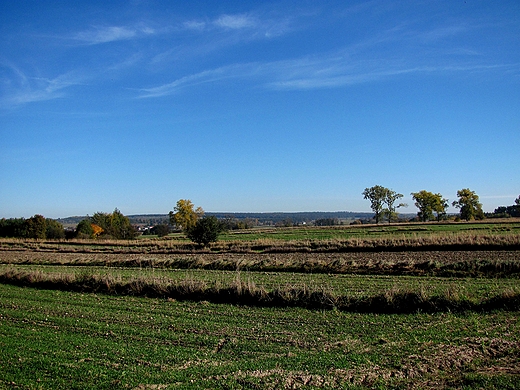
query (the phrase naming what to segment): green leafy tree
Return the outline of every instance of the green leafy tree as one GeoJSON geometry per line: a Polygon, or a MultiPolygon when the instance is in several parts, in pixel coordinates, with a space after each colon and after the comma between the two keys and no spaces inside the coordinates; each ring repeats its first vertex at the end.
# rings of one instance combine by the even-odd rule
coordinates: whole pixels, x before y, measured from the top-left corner
{"type": "Polygon", "coordinates": [[[395,202],[396,202],[403,197],[403,195],[389,189],[387,191],[384,201],[387,207],[384,211],[385,216],[386,215],[389,222],[397,221],[398,214],[396,209],[402,207],[407,207],[407,204],[403,203],[399,203],[396,207],[395,202]]]}
{"type": "Polygon", "coordinates": [[[76,228],[76,237],[79,238],[93,238],[94,236],[94,231],[91,220],[89,217],[87,217],[79,222],[76,228]]]}
{"type": "Polygon", "coordinates": [[[520,196],[513,202],[516,203],[510,206],[501,206],[495,209],[493,213],[494,218],[495,217],[520,217],[520,196]]]}
{"type": "Polygon", "coordinates": [[[196,221],[195,225],[189,228],[186,233],[188,238],[192,241],[205,246],[212,242],[217,242],[219,234],[223,231],[223,226],[215,216],[211,216],[209,217],[204,217],[200,218],[196,221]]]}
{"type": "Polygon", "coordinates": [[[520,217],[520,195],[514,200],[515,204],[506,208],[508,209],[508,213],[513,217],[520,217]]]}
{"type": "Polygon", "coordinates": [[[135,238],[136,232],[134,228],[131,224],[129,218],[125,216],[116,208],[109,216],[110,227],[109,231],[112,236],[117,239],[130,239],[135,238]]]}
{"type": "Polygon", "coordinates": [[[372,209],[375,215],[376,224],[380,221],[383,216],[387,216],[389,222],[397,219],[397,214],[396,209],[400,207],[406,207],[406,203],[401,203],[396,206],[394,202],[403,197],[403,195],[385,187],[377,185],[369,188],[366,188],[362,194],[364,195],[364,199],[370,200],[372,209]]]}
{"type": "Polygon", "coordinates": [[[435,193],[435,201],[434,205],[433,210],[436,214],[437,218],[437,221],[440,221],[442,219],[446,219],[447,212],[448,206],[449,208],[449,203],[448,199],[442,197],[441,193],[437,193],[436,195],[435,193]]]}
{"type": "Polygon", "coordinates": [[[167,236],[170,232],[170,226],[167,224],[158,224],[160,225],[156,225],[151,229],[151,233],[157,235],[158,237],[162,237],[167,236]]]}
{"type": "Polygon", "coordinates": [[[204,215],[204,210],[200,207],[194,210],[194,204],[190,200],[186,199],[180,199],[175,206],[174,211],[170,211],[169,215],[171,224],[180,228],[186,232],[196,225],[197,220],[204,215]]]}
{"type": "Polygon", "coordinates": [[[484,219],[484,214],[482,209],[482,205],[479,201],[479,196],[473,191],[468,188],[461,190],[457,191],[457,197],[460,198],[452,203],[453,206],[460,209],[460,218],[468,221],[475,219],[484,219]]]}
{"type": "Polygon", "coordinates": [[[136,237],[136,230],[131,224],[129,218],[125,216],[116,208],[113,213],[108,213],[98,212],[89,218],[92,230],[90,237],[100,236],[98,237],[121,239],[131,239],[136,237]]]}
{"type": "Polygon", "coordinates": [[[16,237],[23,238],[27,237],[27,221],[23,218],[13,218],[7,219],[3,218],[0,222],[0,237],[16,237]]]}
{"type": "Polygon", "coordinates": [[[375,215],[376,223],[379,223],[384,211],[384,204],[386,196],[388,189],[381,186],[377,185],[369,188],[366,188],[363,192],[364,199],[368,199],[371,203],[371,208],[375,215]]]}
{"type": "Polygon", "coordinates": [[[98,226],[101,227],[106,234],[110,234],[111,219],[111,215],[109,213],[101,212],[97,212],[92,216],[90,218],[90,223],[98,226]]]}
{"type": "Polygon", "coordinates": [[[11,228],[11,223],[10,225],[11,220],[8,220],[4,218],[3,218],[1,219],[0,220],[0,237],[9,237],[9,235],[11,228]]]}
{"type": "Polygon", "coordinates": [[[27,238],[46,239],[44,238],[59,239],[65,237],[65,232],[63,226],[58,222],[54,220],[45,218],[41,215],[35,215],[28,219],[21,218],[1,219],[0,222],[0,237],[10,237],[27,238]]]}
{"type": "Polygon", "coordinates": [[[415,206],[420,210],[417,214],[419,219],[424,222],[430,220],[434,218],[433,212],[434,202],[434,193],[424,190],[420,191],[415,193],[411,193],[412,197],[415,202],[415,206]]]}
{"type": "Polygon", "coordinates": [[[46,238],[51,239],[64,239],[65,237],[65,231],[63,225],[57,221],[52,219],[46,219],[46,238]]]}
{"type": "Polygon", "coordinates": [[[428,191],[422,190],[415,193],[410,193],[415,201],[415,205],[419,210],[418,215],[417,213],[419,219],[424,222],[434,219],[434,211],[437,215],[437,220],[439,220],[446,215],[446,211],[449,205],[448,200],[443,198],[439,193],[435,194],[428,191]]]}
{"type": "Polygon", "coordinates": [[[46,222],[45,218],[41,215],[35,215],[27,220],[27,238],[43,239],[47,238],[46,237],[46,222]]]}

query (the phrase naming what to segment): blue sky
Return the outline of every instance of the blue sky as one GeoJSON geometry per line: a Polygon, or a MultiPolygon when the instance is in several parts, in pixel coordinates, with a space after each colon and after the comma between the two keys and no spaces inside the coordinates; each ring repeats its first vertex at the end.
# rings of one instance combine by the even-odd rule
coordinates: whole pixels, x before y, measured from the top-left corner
{"type": "Polygon", "coordinates": [[[478,194],[486,212],[512,203],[520,193],[520,43],[520,3],[516,1],[441,0],[365,1],[187,1],[69,1],[3,1],[0,6],[0,217],[28,217],[38,213],[50,218],[108,212],[117,207],[125,214],[168,213],[179,199],[187,198],[210,212],[326,211],[370,211],[370,204],[361,195],[364,188],[379,184],[404,194],[409,207],[403,212],[416,212],[410,193],[426,189],[455,201],[457,189],[470,188],[478,194]]]}

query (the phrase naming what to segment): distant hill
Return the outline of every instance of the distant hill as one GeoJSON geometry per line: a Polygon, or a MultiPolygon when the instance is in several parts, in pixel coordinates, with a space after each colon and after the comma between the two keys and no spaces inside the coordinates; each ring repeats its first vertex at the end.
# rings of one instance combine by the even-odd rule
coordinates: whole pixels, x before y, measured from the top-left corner
{"type": "Polygon", "coordinates": [[[357,219],[371,219],[374,213],[351,212],[339,211],[337,212],[284,212],[262,213],[206,213],[206,215],[215,216],[220,219],[227,218],[234,218],[240,220],[248,219],[257,220],[259,224],[266,225],[287,221],[295,224],[308,223],[320,219],[336,219],[350,221],[357,219]]]}
{"type": "MultiPolygon", "coordinates": [[[[262,225],[274,225],[281,222],[287,221],[295,224],[308,223],[320,219],[325,219],[330,218],[345,221],[352,221],[356,219],[369,219],[373,217],[373,213],[337,211],[338,212],[284,212],[262,213],[242,213],[206,212],[205,215],[214,216],[220,219],[229,218],[233,218],[239,220],[243,220],[248,219],[255,220],[262,225]]],[[[133,225],[143,225],[150,226],[168,222],[169,218],[168,214],[141,214],[137,215],[127,215],[133,225]]],[[[56,220],[66,227],[74,227],[83,219],[87,216],[70,216],[72,217],[60,218],[56,220]]]]}
{"type": "Polygon", "coordinates": [[[56,219],[56,221],[62,224],[65,228],[72,227],[76,227],[78,223],[82,220],[86,218],[86,216],[73,216],[69,217],[61,218],[56,219]]]}
{"type": "MultiPolygon", "coordinates": [[[[147,214],[143,215],[130,215],[126,216],[130,219],[131,224],[136,225],[144,225],[148,226],[155,225],[168,222],[169,218],[168,214],[147,214]]],[[[60,218],[56,220],[65,227],[76,227],[79,222],[88,216],[70,216],[72,217],[60,218]]]]}

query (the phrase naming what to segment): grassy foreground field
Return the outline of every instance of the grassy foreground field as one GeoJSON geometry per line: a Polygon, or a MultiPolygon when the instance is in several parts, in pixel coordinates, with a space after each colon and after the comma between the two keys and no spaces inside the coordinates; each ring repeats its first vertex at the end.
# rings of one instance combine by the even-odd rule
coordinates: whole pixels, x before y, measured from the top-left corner
{"type": "Polygon", "coordinates": [[[368,388],[457,388],[520,389],[520,239],[518,222],[493,224],[448,224],[327,228],[280,229],[235,233],[224,236],[222,241],[206,248],[196,247],[181,236],[133,241],[50,241],[1,239],[0,249],[0,388],[40,389],[70,388],[151,389],[185,388],[202,389],[368,388]]]}
{"type": "Polygon", "coordinates": [[[489,313],[437,314],[382,315],[347,313],[331,310],[319,311],[296,308],[261,308],[133,297],[112,296],[23,288],[0,284],[0,387],[30,389],[148,389],[191,388],[195,389],[356,388],[485,388],[514,389],[520,387],[520,313],[499,311],[489,313]]]}

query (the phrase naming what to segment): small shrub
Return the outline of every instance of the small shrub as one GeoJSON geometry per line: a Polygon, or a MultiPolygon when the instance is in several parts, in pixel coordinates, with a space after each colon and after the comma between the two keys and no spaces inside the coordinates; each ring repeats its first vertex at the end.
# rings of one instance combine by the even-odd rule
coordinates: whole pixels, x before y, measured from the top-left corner
{"type": "Polygon", "coordinates": [[[188,229],[186,233],[188,238],[192,241],[200,245],[206,246],[212,242],[217,242],[219,234],[223,231],[223,227],[216,217],[211,216],[209,217],[205,217],[198,219],[196,223],[192,228],[188,229]]]}

